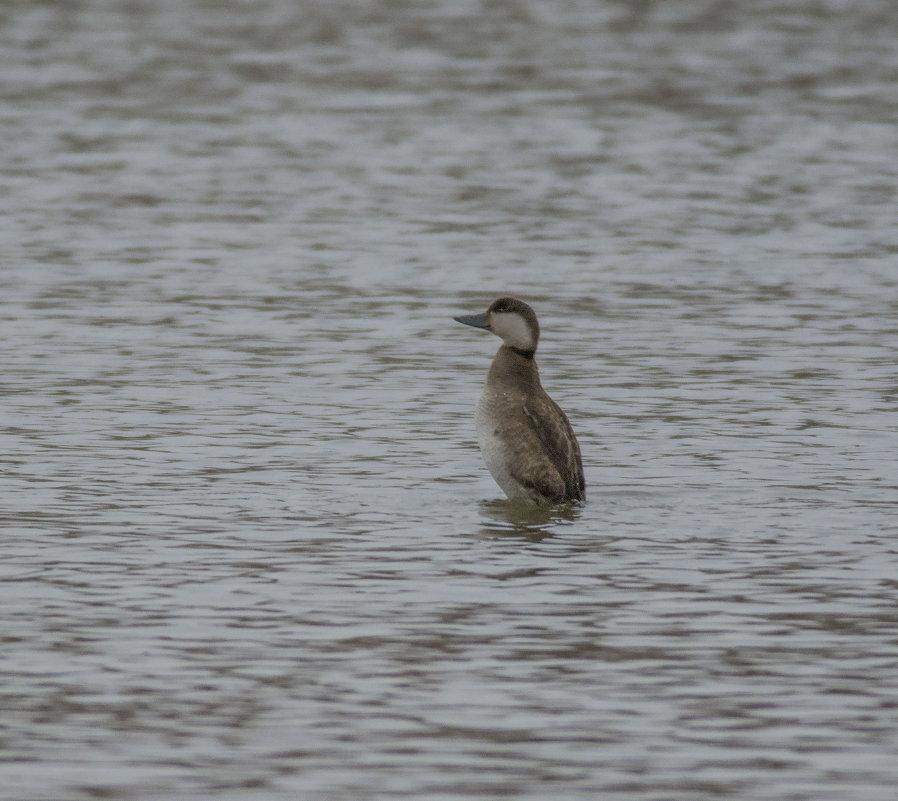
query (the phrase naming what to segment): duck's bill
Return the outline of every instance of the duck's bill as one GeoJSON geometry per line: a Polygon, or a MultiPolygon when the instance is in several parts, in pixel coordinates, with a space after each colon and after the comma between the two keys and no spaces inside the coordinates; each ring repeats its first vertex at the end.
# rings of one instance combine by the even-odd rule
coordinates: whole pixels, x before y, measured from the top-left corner
{"type": "Polygon", "coordinates": [[[461,323],[471,326],[487,330],[491,327],[488,325],[485,312],[480,314],[468,315],[462,315],[454,317],[455,320],[461,323]]]}

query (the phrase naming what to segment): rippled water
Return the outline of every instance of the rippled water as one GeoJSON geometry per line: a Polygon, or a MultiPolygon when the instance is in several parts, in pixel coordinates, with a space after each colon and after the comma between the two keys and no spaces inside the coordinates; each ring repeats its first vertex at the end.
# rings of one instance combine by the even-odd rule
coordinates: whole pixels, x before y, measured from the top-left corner
{"type": "Polygon", "coordinates": [[[898,779],[898,434],[896,208],[898,177],[898,15],[890,2],[502,2],[86,2],[9,2],[0,11],[2,169],[0,575],[0,797],[5,799],[180,798],[261,799],[779,799],[892,801],[898,779]],[[452,323],[502,293],[520,294],[540,313],[542,379],[572,419],[583,449],[590,501],[579,509],[543,511],[502,501],[474,445],[473,407],[497,340],[452,323]]]}

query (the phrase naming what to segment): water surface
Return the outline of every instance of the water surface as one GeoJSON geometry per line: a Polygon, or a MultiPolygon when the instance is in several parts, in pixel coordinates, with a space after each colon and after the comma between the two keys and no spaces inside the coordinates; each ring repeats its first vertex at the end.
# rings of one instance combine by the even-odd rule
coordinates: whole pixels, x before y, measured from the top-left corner
{"type": "Polygon", "coordinates": [[[898,17],[890,4],[790,3],[392,3],[89,3],[14,3],[0,13],[2,96],[0,331],[2,358],[0,797],[12,799],[539,799],[892,801],[898,777],[898,556],[896,552],[896,250],[898,17]],[[472,410],[497,340],[451,321],[508,292],[526,298],[540,314],[542,380],[571,417],[584,453],[589,503],[576,509],[538,510],[502,501],[476,450],[472,410]]]}

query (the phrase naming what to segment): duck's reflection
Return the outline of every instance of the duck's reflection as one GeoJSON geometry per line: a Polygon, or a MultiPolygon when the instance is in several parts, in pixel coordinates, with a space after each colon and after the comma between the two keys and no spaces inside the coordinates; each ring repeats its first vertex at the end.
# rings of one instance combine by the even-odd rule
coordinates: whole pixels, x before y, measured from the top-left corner
{"type": "Polygon", "coordinates": [[[482,501],[480,505],[481,516],[484,522],[481,530],[484,535],[509,535],[523,537],[530,541],[539,541],[554,536],[559,525],[567,525],[579,518],[582,508],[580,504],[571,503],[548,506],[538,505],[529,500],[517,498],[513,499],[494,499],[482,501]]]}

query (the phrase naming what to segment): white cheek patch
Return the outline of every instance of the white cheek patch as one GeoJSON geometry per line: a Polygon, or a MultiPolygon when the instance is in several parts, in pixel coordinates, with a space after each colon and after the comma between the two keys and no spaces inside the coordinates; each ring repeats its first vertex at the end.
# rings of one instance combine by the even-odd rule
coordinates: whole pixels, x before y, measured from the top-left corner
{"type": "Polygon", "coordinates": [[[505,344],[511,347],[526,351],[536,349],[532,331],[524,319],[517,313],[494,312],[490,317],[490,324],[493,332],[501,338],[505,344]]]}

